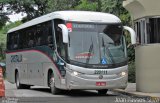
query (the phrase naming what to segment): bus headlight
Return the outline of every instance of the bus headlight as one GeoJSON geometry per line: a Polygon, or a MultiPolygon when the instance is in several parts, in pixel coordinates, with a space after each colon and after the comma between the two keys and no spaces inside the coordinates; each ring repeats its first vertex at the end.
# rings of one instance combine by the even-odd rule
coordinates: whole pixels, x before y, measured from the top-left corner
{"type": "Polygon", "coordinates": [[[126,75],[126,72],[122,72],[121,75],[124,76],[126,75]]]}
{"type": "Polygon", "coordinates": [[[74,70],[72,74],[75,76],[77,76],[79,73],[75,71],[74,70]]]}
{"type": "Polygon", "coordinates": [[[120,76],[126,76],[127,75],[127,71],[124,71],[120,73],[120,76]]]}
{"type": "Polygon", "coordinates": [[[70,69],[68,69],[68,72],[71,73],[72,76],[77,76],[85,73],[78,72],[70,69]]]}

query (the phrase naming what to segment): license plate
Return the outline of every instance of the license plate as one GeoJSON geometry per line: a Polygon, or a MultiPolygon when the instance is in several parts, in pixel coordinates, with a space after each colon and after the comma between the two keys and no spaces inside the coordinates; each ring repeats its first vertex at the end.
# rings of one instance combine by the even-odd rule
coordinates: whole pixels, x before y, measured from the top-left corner
{"type": "Polygon", "coordinates": [[[96,86],[106,86],[106,82],[96,82],[96,86]]]}

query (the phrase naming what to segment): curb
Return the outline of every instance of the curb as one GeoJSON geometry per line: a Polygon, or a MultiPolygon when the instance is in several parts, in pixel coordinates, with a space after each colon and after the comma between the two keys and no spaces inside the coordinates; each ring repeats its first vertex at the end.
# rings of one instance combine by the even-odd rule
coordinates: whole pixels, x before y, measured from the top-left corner
{"type": "Polygon", "coordinates": [[[149,99],[155,101],[155,100],[159,100],[160,102],[160,96],[155,96],[147,95],[146,93],[146,96],[144,92],[144,94],[139,94],[143,92],[136,92],[138,93],[134,92],[128,92],[124,90],[120,89],[114,89],[113,91],[121,94],[134,97],[139,98],[149,99]]]}

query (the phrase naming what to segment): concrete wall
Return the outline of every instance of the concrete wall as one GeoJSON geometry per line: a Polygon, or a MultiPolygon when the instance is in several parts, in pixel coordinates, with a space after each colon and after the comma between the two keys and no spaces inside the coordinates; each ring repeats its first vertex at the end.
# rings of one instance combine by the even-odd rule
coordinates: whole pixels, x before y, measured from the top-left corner
{"type": "Polygon", "coordinates": [[[136,70],[136,83],[137,83],[136,87],[137,91],[144,92],[158,92],[156,93],[160,92],[160,44],[150,44],[143,46],[139,46],[135,48],[135,52],[136,58],[135,56],[136,70]]]}
{"type": "Polygon", "coordinates": [[[143,17],[152,16],[159,16],[160,14],[160,0],[127,0],[123,2],[123,6],[129,11],[134,21],[135,20],[143,17]]]}

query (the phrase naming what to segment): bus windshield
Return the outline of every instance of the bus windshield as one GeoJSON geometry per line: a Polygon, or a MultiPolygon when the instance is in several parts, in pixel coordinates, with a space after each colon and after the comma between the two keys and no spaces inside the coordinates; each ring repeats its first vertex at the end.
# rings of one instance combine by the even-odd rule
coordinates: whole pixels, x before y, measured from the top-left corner
{"type": "Polygon", "coordinates": [[[67,23],[67,27],[69,30],[69,39],[68,52],[69,60],[87,64],[112,64],[121,63],[127,61],[126,49],[125,44],[126,46],[125,41],[123,36],[122,33],[123,28],[122,28],[121,24],[92,24],[74,23],[67,23]]]}

